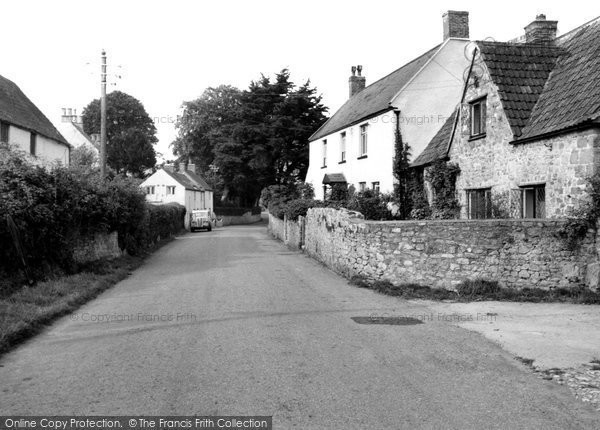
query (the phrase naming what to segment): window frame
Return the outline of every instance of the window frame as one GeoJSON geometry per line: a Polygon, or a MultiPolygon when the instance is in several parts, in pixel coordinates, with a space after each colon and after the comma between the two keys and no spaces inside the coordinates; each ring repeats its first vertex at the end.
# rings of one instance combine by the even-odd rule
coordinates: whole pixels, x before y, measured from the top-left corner
{"type": "Polygon", "coordinates": [[[360,132],[359,137],[359,157],[357,158],[364,158],[367,156],[368,152],[368,128],[369,124],[365,124],[361,124],[359,128],[360,132]]]}
{"type": "Polygon", "coordinates": [[[360,182],[358,183],[359,187],[359,192],[363,192],[366,191],[367,188],[366,185],[367,184],[366,181],[364,182],[360,182]]]}
{"type": "Polygon", "coordinates": [[[9,143],[10,135],[10,124],[2,121],[0,121],[0,142],[9,143]]]}
{"type": "Polygon", "coordinates": [[[375,193],[380,193],[380,181],[374,181],[370,184],[372,184],[372,188],[375,193]]]}
{"type": "Polygon", "coordinates": [[[545,183],[541,184],[535,184],[520,186],[519,189],[521,192],[521,218],[526,219],[541,219],[546,218],[546,184],[545,183]],[[527,192],[530,192],[533,191],[533,206],[532,210],[533,216],[531,217],[527,216],[528,209],[527,198],[527,192]],[[540,201],[539,195],[543,189],[543,205],[540,211],[538,205],[540,201]]]}
{"type": "Polygon", "coordinates": [[[322,164],[321,168],[326,168],[327,166],[327,139],[323,139],[325,140],[322,140],[322,147],[321,151],[322,155],[322,164]]]}
{"type": "Polygon", "coordinates": [[[30,141],[29,150],[31,155],[33,156],[37,156],[37,134],[32,132],[30,134],[30,141]]]}
{"type": "Polygon", "coordinates": [[[346,142],[347,137],[346,132],[341,132],[340,135],[340,159],[339,163],[345,163],[346,161],[346,154],[347,140],[346,142]]]}
{"type": "Polygon", "coordinates": [[[469,102],[469,134],[470,138],[475,139],[485,137],[486,133],[487,107],[487,95],[478,98],[469,102]],[[478,121],[476,121],[475,114],[475,109],[478,108],[478,121]],[[476,125],[477,123],[477,133],[475,133],[476,125]]]}
{"type": "Polygon", "coordinates": [[[492,206],[491,193],[491,187],[482,188],[468,189],[466,190],[467,216],[469,220],[478,219],[489,219],[493,218],[492,206]],[[480,207],[475,208],[475,213],[473,206],[473,197],[479,198],[483,197],[483,213],[480,207]]]}
{"type": "Polygon", "coordinates": [[[175,195],[175,192],[176,186],[172,185],[167,185],[166,188],[166,195],[175,195]],[[172,191],[172,192],[169,191],[173,190],[172,191]]]}

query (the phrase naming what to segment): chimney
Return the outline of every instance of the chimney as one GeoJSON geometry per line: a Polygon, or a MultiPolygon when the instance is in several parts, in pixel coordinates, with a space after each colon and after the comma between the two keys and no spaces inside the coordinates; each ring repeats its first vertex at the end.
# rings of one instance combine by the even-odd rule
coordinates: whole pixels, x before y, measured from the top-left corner
{"type": "Polygon", "coordinates": [[[82,123],[81,119],[77,114],[77,109],[71,108],[62,108],[62,111],[61,122],[66,123],[71,122],[80,124],[82,123]]]}
{"type": "Polygon", "coordinates": [[[187,171],[188,162],[186,161],[181,161],[180,163],[179,161],[178,169],[179,173],[185,173],[186,169],[187,171]]]}
{"type": "Polygon", "coordinates": [[[192,172],[193,173],[197,173],[196,171],[196,167],[195,163],[189,163],[187,167],[187,170],[192,172]]]}
{"type": "Polygon", "coordinates": [[[362,71],[362,65],[352,66],[351,70],[352,74],[349,79],[349,97],[351,97],[358,93],[364,89],[366,85],[366,77],[361,75],[362,71]]]}
{"type": "Polygon", "coordinates": [[[469,39],[469,13],[466,11],[455,11],[449,10],[443,14],[443,39],[444,41],[450,38],[456,38],[469,39]]]}
{"type": "Polygon", "coordinates": [[[525,27],[525,43],[551,43],[555,40],[557,31],[557,21],[552,21],[546,20],[546,16],[542,14],[537,15],[535,20],[525,27]]]}
{"type": "Polygon", "coordinates": [[[164,164],[163,167],[163,169],[168,171],[170,172],[174,172],[174,165],[172,164],[164,164]]]}

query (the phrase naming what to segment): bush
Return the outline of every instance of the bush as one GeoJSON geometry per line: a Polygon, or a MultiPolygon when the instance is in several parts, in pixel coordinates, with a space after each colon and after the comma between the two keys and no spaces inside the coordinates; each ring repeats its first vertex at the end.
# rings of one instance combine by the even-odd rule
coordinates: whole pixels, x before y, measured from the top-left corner
{"type": "Polygon", "coordinates": [[[389,194],[377,193],[368,189],[361,192],[355,193],[351,199],[349,199],[345,206],[348,209],[362,213],[367,220],[391,220],[396,219],[388,207],[388,203],[393,202],[393,197],[389,194]]]}
{"type": "Polygon", "coordinates": [[[135,228],[125,237],[123,246],[130,254],[135,255],[150,247],[164,238],[170,237],[183,229],[186,211],[185,207],[176,203],[168,203],[170,204],[158,205],[149,204],[145,205],[143,216],[135,228]]]}
{"type": "Polygon", "coordinates": [[[299,216],[306,216],[308,209],[314,207],[322,207],[322,202],[317,200],[305,199],[298,199],[287,202],[282,208],[285,215],[287,215],[288,220],[297,220],[299,216]]]}
{"type": "Polygon", "coordinates": [[[5,246],[0,247],[0,273],[16,280],[24,260],[29,270],[28,278],[40,279],[57,270],[71,273],[77,270],[73,257],[74,247],[79,238],[111,231],[118,231],[120,247],[134,253],[145,247],[149,241],[146,236],[153,237],[155,229],[164,238],[166,231],[173,231],[176,224],[172,217],[183,222],[182,207],[178,209],[160,209],[161,215],[156,214],[157,210],[149,208],[139,187],[139,180],[120,177],[102,180],[96,171],[77,167],[66,167],[56,166],[49,170],[31,164],[23,154],[3,145],[0,150],[0,240],[5,246]],[[157,222],[152,221],[157,216],[157,222]]]}

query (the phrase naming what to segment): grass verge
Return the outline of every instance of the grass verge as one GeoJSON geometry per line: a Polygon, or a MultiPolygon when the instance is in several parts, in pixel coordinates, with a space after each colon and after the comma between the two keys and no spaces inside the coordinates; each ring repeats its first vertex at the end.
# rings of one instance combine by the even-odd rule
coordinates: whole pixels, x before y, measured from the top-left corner
{"type": "Polygon", "coordinates": [[[474,280],[467,280],[456,286],[456,291],[410,283],[394,284],[386,280],[371,281],[361,276],[353,276],[350,280],[350,284],[363,288],[368,288],[383,294],[400,297],[407,299],[449,300],[463,302],[490,300],[499,301],[528,302],[559,302],[581,304],[600,304],[600,293],[583,287],[579,288],[557,288],[550,290],[535,288],[512,289],[501,287],[498,282],[480,279],[474,280]]]}
{"type": "Polygon", "coordinates": [[[36,334],[53,321],[72,312],[128,276],[134,270],[140,266],[146,257],[169,241],[165,240],[143,255],[134,257],[130,256],[125,256],[110,260],[103,260],[86,265],[81,272],[71,275],[58,277],[40,282],[30,287],[24,286],[10,294],[4,294],[0,296],[0,355],[5,353],[15,346],[36,334]]]}

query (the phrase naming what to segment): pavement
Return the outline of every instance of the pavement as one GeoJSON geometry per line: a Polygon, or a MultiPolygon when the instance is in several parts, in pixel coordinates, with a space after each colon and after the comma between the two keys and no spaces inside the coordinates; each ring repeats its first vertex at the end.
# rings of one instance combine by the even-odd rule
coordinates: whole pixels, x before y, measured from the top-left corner
{"type": "Polygon", "coordinates": [[[541,369],[562,368],[575,368],[588,363],[594,359],[600,359],[600,306],[557,303],[518,303],[489,301],[465,303],[445,303],[426,301],[414,301],[429,308],[437,315],[454,315],[454,322],[459,326],[480,333],[514,355],[533,360],[533,365],[541,369]]]}
{"type": "Polygon", "coordinates": [[[434,318],[415,325],[385,325],[357,324],[351,317],[362,317],[424,315],[435,312],[424,303],[410,302],[350,286],[347,281],[301,253],[293,252],[267,235],[264,223],[183,235],[159,250],[128,278],[0,359],[0,415],[12,414],[145,415],[273,415],[275,429],[473,429],[483,428],[554,429],[600,429],[600,416],[593,408],[575,399],[566,387],[537,377],[498,344],[473,331],[434,318]]]}

